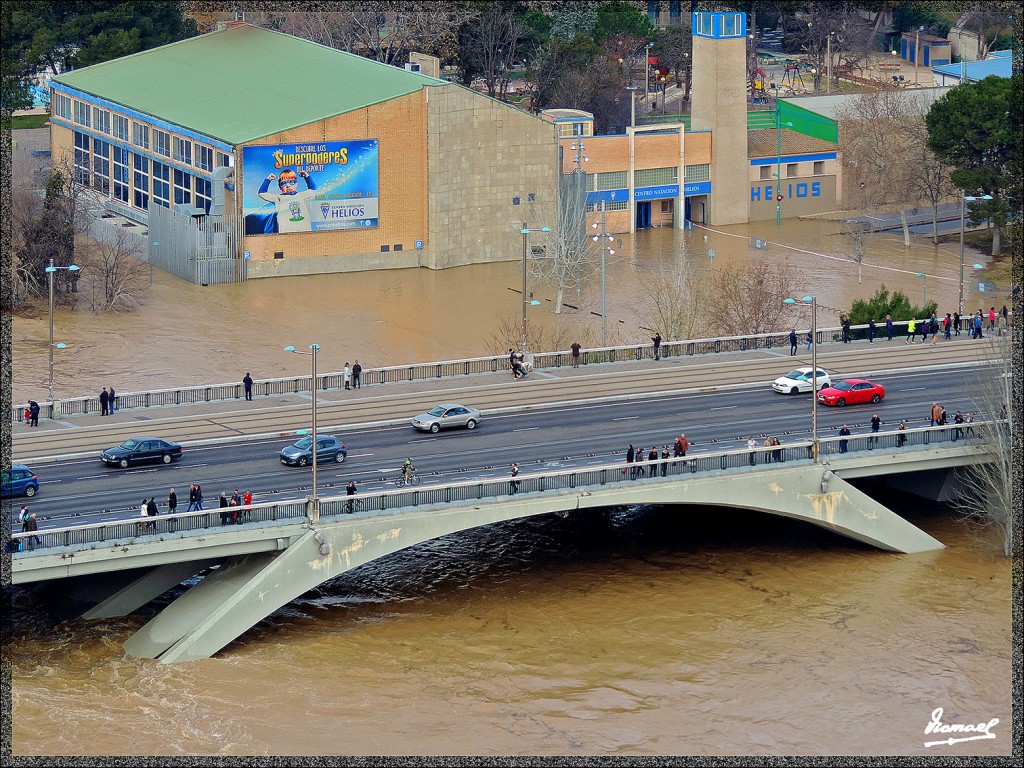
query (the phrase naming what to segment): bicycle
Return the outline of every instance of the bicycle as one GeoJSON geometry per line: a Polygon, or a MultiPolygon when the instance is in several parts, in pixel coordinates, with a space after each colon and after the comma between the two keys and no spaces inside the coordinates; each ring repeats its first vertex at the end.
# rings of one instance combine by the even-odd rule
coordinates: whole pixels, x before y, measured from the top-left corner
{"type": "Polygon", "coordinates": [[[401,488],[407,485],[412,486],[416,486],[420,484],[420,479],[417,473],[412,472],[407,474],[402,474],[396,481],[396,487],[401,488]]]}

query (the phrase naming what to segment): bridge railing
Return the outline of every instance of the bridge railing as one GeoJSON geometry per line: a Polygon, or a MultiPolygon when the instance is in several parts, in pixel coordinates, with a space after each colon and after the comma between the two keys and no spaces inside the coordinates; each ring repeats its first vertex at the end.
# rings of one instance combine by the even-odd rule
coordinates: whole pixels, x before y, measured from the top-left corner
{"type": "MultiPolygon", "coordinates": [[[[813,441],[805,440],[774,446],[732,449],[650,461],[622,462],[589,467],[522,474],[514,479],[509,477],[451,483],[320,498],[320,518],[339,518],[349,512],[351,503],[360,513],[387,513],[421,506],[465,503],[528,494],[542,494],[636,482],[655,482],[661,478],[703,475],[727,470],[811,462],[813,441]]],[[[308,498],[151,517],[136,516],[122,520],[12,534],[12,540],[22,546],[15,557],[57,548],[75,550],[94,549],[98,546],[121,546],[174,534],[210,534],[227,526],[221,515],[241,509],[241,523],[307,522],[308,498]]],[[[999,427],[1007,428],[1008,422],[981,421],[968,424],[908,429],[856,435],[819,438],[819,456],[825,458],[876,450],[918,450],[940,445],[956,444],[959,440],[980,442],[988,437],[986,431],[999,427]]]]}
{"type": "MultiPolygon", "coordinates": [[[[362,369],[361,384],[369,386],[394,383],[444,379],[483,373],[510,372],[508,355],[495,356],[362,369]]],[[[120,411],[139,410],[162,406],[189,405],[244,399],[244,386],[239,382],[133,392],[117,392],[115,408],[120,411]]],[[[746,351],[789,348],[789,337],[787,332],[661,342],[660,356],[667,358],[746,351]]],[[[580,365],[648,360],[653,358],[653,344],[647,343],[581,350],[580,365]]],[[[48,419],[101,413],[99,395],[40,402],[40,417],[48,419]]],[[[311,375],[260,380],[253,383],[253,398],[312,392],[311,375]]],[[[533,370],[550,369],[572,366],[571,350],[533,353],[533,370]]],[[[318,374],[318,391],[343,390],[343,372],[318,374]]],[[[841,328],[817,329],[816,344],[841,343],[841,328]]],[[[27,403],[11,405],[10,418],[12,422],[23,421],[27,403]]],[[[850,329],[853,340],[867,338],[867,325],[859,325],[850,329]]],[[[900,335],[905,335],[906,320],[893,324],[900,335]]],[[[806,348],[806,330],[800,333],[800,348],[806,348]]],[[[877,330],[877,338],[885,337],[885,327],[882,323],[877,330]]],[[[965,329],[970,318],[963,318],[965,329]]]]}

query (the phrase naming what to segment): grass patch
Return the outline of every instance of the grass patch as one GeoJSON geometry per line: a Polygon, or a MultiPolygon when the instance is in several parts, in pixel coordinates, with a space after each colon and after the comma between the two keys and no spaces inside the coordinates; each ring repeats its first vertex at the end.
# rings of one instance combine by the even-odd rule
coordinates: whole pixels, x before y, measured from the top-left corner
{"type": "Polygon", "coordinates": [[[10,119],[10,130],[27,129],[31,129],[44,127],[50,116],[49,114],[40,114],[38,115],[26,115],[12,116],[10,119]]]}

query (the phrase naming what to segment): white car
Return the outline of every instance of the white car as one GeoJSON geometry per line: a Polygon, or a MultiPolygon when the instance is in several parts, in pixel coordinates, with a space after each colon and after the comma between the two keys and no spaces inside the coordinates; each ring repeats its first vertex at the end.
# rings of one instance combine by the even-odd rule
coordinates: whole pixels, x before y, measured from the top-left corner
{"type": "MultiPolygon", "coordinates": [[[[810,393],[813,387],[811,381],[813,368],[808,366],[794,369],[785,375],[776,379],[772,384],[772,388],[777,392],[785,394],[810,393]]],[[[830,375],[818,367],[817,378],[817,390],[831,385],[830,375]]]]}

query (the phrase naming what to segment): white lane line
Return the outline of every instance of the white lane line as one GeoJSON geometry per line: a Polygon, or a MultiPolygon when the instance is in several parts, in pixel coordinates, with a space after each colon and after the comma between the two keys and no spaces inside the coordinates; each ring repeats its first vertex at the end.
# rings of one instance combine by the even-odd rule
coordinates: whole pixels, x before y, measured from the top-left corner
{"type": "Polygon", "coordinates": [[[915,388],[907,388],[899,390],[899,391],[903,392],[924,391],[925,391],[929,388],[925,387],[917,387],[915,388]]]}
{"type": "Polygon", "coordinates": [[[712,410],[710,411],[721,410],[734,409],[738,407],[738,406],[733,405],[731,406],[725,406],[713,407],[708,410],[712,410]]]}
{"type": "Polygon", "coordinates": [[[514,432],[518,432],[529,431],[538,430],[541,428],[539,427],[531,427],[529,428],[518,428],[511,430],[514,432]]]}
{"type": "Polygon", "coordinates": [[[639,416],[632,416],[628,417],[616,417],[611,420],[613,421],[632,420],[636,420],[640,418],[639,416]]]}

